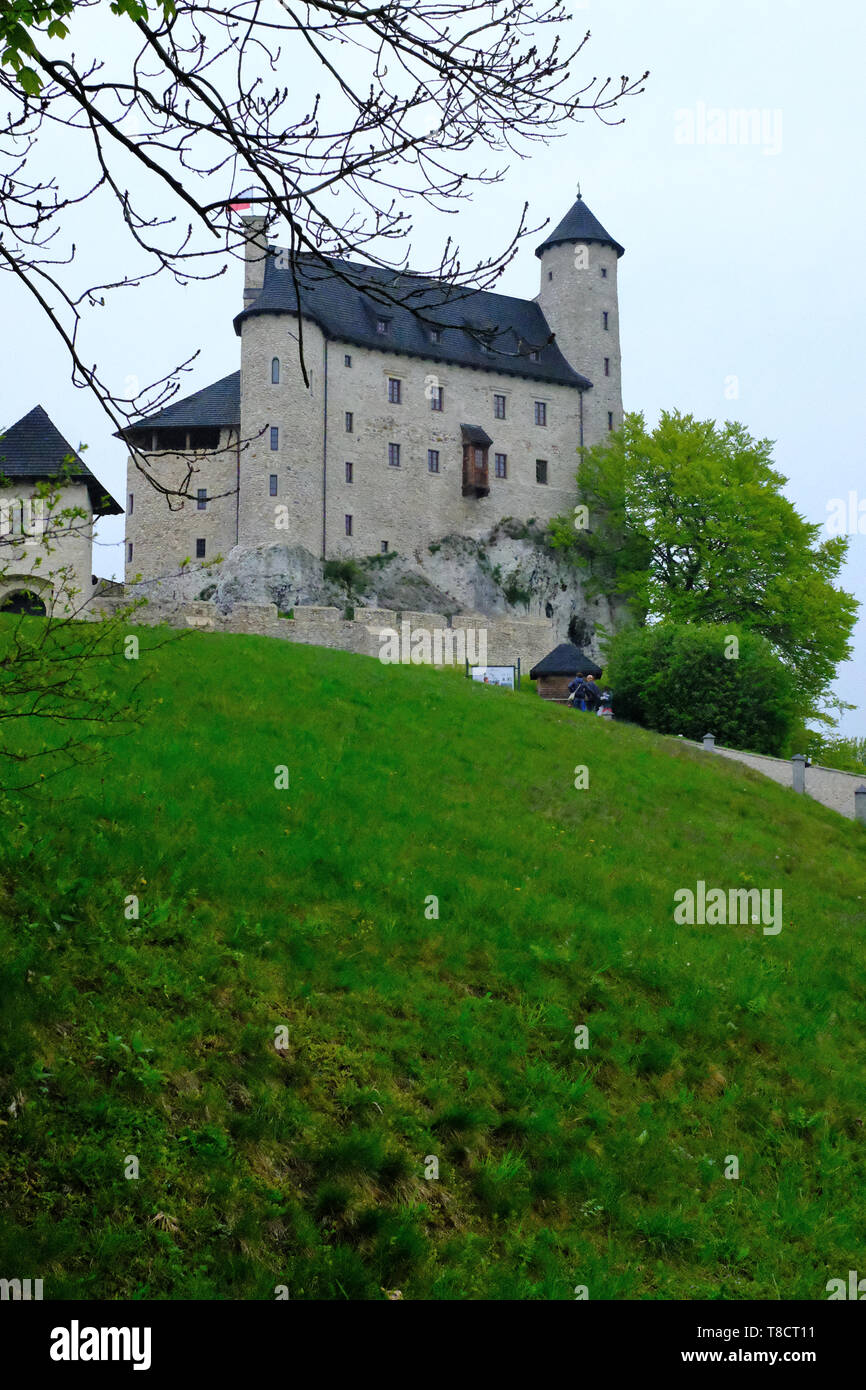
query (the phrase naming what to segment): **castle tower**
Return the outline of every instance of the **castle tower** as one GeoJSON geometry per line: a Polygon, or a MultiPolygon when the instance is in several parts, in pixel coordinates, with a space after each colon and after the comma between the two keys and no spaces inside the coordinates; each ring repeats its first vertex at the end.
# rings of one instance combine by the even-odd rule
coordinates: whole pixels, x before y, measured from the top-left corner
{"type": "Polygon", "coordinates": [[[604,440],[611,428],[618,429],[622,421],[621,366],[617,280],[618,261],[625,249],[613,239],[588,208],[579,191],[577,200],[556,228],[535,251],[541,263],[541,286],[537,301],[555,337],[558,346],[574,369],[591,379],[594,388],[586,393],[584,407],[584,443],[588,446],[604,440]]]}

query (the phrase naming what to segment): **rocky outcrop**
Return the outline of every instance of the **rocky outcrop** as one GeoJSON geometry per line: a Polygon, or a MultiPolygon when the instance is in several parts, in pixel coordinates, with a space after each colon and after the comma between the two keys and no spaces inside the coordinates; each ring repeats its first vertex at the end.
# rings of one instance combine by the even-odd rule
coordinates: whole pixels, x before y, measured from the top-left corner
{"type": "Polygon", "coordinates": [[[383,555],[365,559],[322,562],[303,547],[280,544],[250,548],[235,547],[218,566],[199,568],[171,578],[128,587],[128,592],[160,600],[206,600],[226,614],[237,604],[273,604],[285,615],[300,606],[325,605],[345,610],[358,606],[391,610],[433,612],[452,616],[462,613],[479,613],[491,617],[544,617],[552,621],[555,641],[572,640],[598,658],[600,636],[620,626],[624,616],[621,606],[605,598],[587,598],[584,573],[559,551],[550,550],[543,542],[543,529],[506,519],[481,540],[450,535],[409,556],[383,555]]]}

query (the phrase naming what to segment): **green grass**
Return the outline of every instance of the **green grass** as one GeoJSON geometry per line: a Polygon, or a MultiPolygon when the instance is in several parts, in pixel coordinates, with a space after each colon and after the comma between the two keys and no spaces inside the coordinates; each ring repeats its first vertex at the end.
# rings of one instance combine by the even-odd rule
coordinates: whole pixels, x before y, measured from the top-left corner
{"type": "MultiPolygon", "coordinates": [[[[293,1298],[380,1299],[397,1287],[406,1299],[568,1299],[584,1284],[591,1299],[826,1298],[825,1283],[862,1263],[866,1202],[863,1163],[866,891],[863,829],[739,767],[634,729],[435,672],[253,637],[192,634],[150,653],[143,628],[141,664],[151,671],[146,723],[88,767],[5,812],[0,868],[0,1275],[44,1278],[46,1298],[271,1298],[283,1283],[293,1298]],[[711,886],[783,888],[784,928],[775,938],[755,926],[675,926],[673,892],[701,878],[711,886]],[[575,765],[589,767],[589,790],[574,790],[575,765]],[[727,1155],[739,1157],[739,1180],[723,1177],[727,1155]],[[579,1024],[589,1026],[589,1050],[573,1046],[579,1024]],[[275,768],[289,766],[289,789],[275,788],[275,768]],[[138,920],[124,916],[130,894],[140,899],[138,920]],[[133,1154],[141,1176],[123,1176],[133,1154]]],[[[132,680],[131,663],[118,659],[116,681],[132,680]]]]}

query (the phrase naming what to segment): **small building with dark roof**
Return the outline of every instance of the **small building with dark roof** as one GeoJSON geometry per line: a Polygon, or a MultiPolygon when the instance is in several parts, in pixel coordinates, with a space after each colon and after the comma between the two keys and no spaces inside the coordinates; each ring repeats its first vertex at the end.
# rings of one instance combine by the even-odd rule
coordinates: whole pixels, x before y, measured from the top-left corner
{"type": "Polygon", "coordinates": [[[122,432],[131,452],[128,470],[126,579],[174,574],[184,560],[207,561],[234,548],[285,542],[325,559],[416,552],[451,534],[479,538],[504,518],[542,523],[574,507],[579,447],[597,444],[622,423],[617,268],[623,250],[579,197],[537,249],[541,288],[533,298],[467,289],[440,279],[307,252],[293,255],[268,242],[261,218],[244,217],[247,239],[243,304],[232,323],[240,345],[240,370],[181,398],[122,432]],[[136,455],[159,480],[185,489],[185,499],[171,510],[143,485],[136,455]]]}
{"type": "Polygon", "coordinates": [[[93,524],[95,517],[122,514],[122,508],[56,427],[40,404],[0,434],[0,611],[44,611],[51,606],[73,612],[91,597],[93,524]]]}
{"type": "Polygon", "coordinates": [[[544,699],[562,702],[569,700],[568,684],[577,675],[592,674],[597,680],[602,674],[602,668],[575,645],[568,641],[558,645],[530,670],[530,679],[537,681],[538,695],[544,699]]]}

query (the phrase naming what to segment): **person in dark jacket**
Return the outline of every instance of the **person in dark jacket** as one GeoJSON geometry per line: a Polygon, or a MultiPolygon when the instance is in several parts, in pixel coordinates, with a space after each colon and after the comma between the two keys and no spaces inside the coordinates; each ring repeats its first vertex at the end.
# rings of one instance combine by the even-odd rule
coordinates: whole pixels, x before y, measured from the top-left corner
{"type": "Polygon", "coordinates": [[[570,700],[574,708],[584,711],[592,711],[598,702],[598,692],[592,688],[588,680],[578,673],[567,687],[570,693],[570,700]]]}
{"type": "Polygon", "coordinates": [[[590,712],[595,713],[598,709],[601,702],[601,692],[592,674],[588,674],[584,679],[587,692],[587,707],[590,712]]]}

